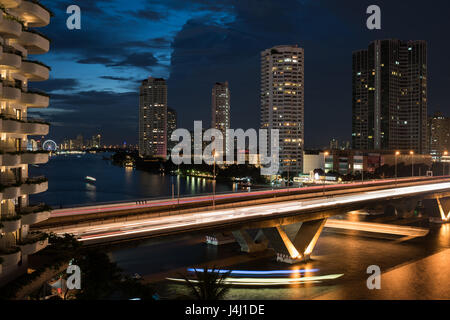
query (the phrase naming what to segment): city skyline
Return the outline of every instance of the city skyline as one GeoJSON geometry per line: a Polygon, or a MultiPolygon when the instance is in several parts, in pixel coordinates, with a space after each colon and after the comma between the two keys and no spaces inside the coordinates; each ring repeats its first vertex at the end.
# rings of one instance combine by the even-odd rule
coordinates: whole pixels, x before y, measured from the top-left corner
{"type": "MultiPolygon", "coordinates": [[[[351,52],[365,46],[372,40],[389,38],[414,39],[426,39],[430,47],[429,53],[430,93],[429,112],[446,109],[444,84],[448,76],[444,72],[449,62],[445,59],[448,43],[442,40],[436,28],[443,28],[430,23],[406,28],[400,22],[421,18],[428,19],[430,8],[419,9],[420,1],[409,2],[407,7],[394,3],[383,2],[383,27],[381,31],[369,31],[362,18],[366,8],[365,4],[349,4],[345,10],[326,0],[319,5],[308,2],[300,4],[295,1],[288,1],[282,4],[268,1],[258,15],[245,9],[251,6],[251,1],[236,3],[227,1],[219,5],[209,6],[196,2],[183,4],[177,1],[152,3],[151,10],[145,10],[149,3],[130,1],[127,13],[120,11],[123,1],[99,1],[95,3],[80,1],[83,17],[82,30],[69,32],[65,27],[62,1],[46,3],[56,14],[55,21],[47,30],[52,40],[52,51],[44,61],[56,70],[49,83],[35,86],[49,91],[53,98],[49,110],[43,112],[41,116],[50,119],[53,124],[49,137],[59,139],[63,136],[76,135],[80,127],[89,135],[97,131],[103,132],[108,145],[125,139],[131,143],[137,142],[137,102],[138,80],[150,76],[168,78],[170,107],[179,113],[180,127],[191,128],[194,120],[208,121],[207,109],[210,103],[210,85],[223,78],[229,81],[235,107],[233,127],[240,128],[258,127],[258,120],[254,115],[259,111],[258,57],[260,50],[282,44],[296,43],[307,50],[305,76],[309,79],[305,88],[305,139],[307,148],[327,145],[330,138],[319,126],[325,124],[339,140],[349,140],[351,135],[351,52]],[[137,33],[131,35],[119,27],[121,23],[112,25],[106,22],[112,19],[125,23],[135,21],[137,33]],[[270,17],[274,22],[264,34],[255,27],[270,17]],[[333,59],[327,59],[329,48],[333,48],[333,59]],[[314,31],[310,34],[303,31],[302,25],[314,31]],[[118,41],[111,41],[111,27],[118,41]],[[148,26],[157,27],[158,32],[150,32],[148,26]],[[235,33],[236,26],[245,32],[241,34],[235,33]],[[323,29],[324,24],[338,27],[323,29]],[[188,46],[196,46],[196,51],[190,51],[188,46]],[[321,94],[324,87],[330,94],[321,94]],[[284,10],[291,5],[293,10],[284,10]],[[82,45],[72,46],[77,41],[82,45]],[[102,45],[108,52],[99,49],[102,45]],[[102,109],[109,107],[107,114],[102,109]],[[94,13],[97,19],[90,19],[94,13]],[[316,19],[308,19],[309,14],[316,19]]],[[[447,12],[448,3],[436,3],[433,14],[447,12]]]]}

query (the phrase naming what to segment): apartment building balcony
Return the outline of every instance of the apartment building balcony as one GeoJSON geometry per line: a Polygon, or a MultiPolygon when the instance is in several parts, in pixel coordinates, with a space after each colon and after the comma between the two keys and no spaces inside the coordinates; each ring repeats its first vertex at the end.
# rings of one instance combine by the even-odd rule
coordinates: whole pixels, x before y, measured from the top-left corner
{"type": "Polygon", "coordinates": [[[2,200],[9,200],[18,198],[21,194],[21,190],[19,185],[9,185],[3,188],[5,189],[2,192],[2,200]]]}
{"type": "Polygon", "coordinates": [[[5,233],[9,233],[14,232],[20,229],[22,224],[21,223],[21,217],[19,216],[13,216],[15,217],[6,218],[2,218],[0,219],[0,223],[2,226],[2,232],[5,233]]]}
{"type": "Polygon", "coordinates": [[[20,188],[20,194],[22,195],[26,195],[37,194],[42,193],[48,190],[48,181],[46,178],[42,177],[37,177],[39,178],[31,178],[24,181],[20,188]]]}
{"type": "Polygon", "coordinates": [[[0,249],[0,257],[2,261],[1,266],[2,264],[2,273],[4,274],[9,273],[16,268],[21,258],[22,252],[21,254],[20,248],[12,248],[8,249],[0,249]]]}
{"type": "Polygon", "coordinates": [[[21,164],[21,159],[20,155],[16,154],[1,154],[0,157],[0,165],[3,166],[16,166],[20,164],[21,164]]]}
{"type": "Polygon", "coordinates": [[[49,124],[44,122],[40,120],[29,120],[23,123],[22,124],[21,129],[21,133],[23,133],[31,135],[48,135],[49,131],[49,124]]]}
{"type": "Polygon", "coordinates": [[[49,52],[50,46],[50,41],[44,36],[37,32],[33,30],[23,30],[18,41],[23,47],[27,49],[29,54],[43,54],[49,52]]]}
{"type": "Polygon", "coordinates": [[[36,61],[24,60],[22,62],[21,69],[21,73],[28,78],[29,81],[45,81],[49,79],[49,76],[50,68],[41,63],[36,61]]]}
{"type": "Polygon", "coordinates": [[[20,159],[21,157],[20,163],[23,164],[44,164],[48,162],[49,158],[49,153],[47,152],[25,152],[20,154],[20,159]]]}
{"type": "Polygon", "coordinates": [[[15,71],[20,69],[22,65],[22,53],[18,50],[15,49],[11,47],[3,47],[3,52],[0,58],[0,69],[9,70],[11,70],[15,71]]]}
{"type": "Polygon", "coordinates": [[[24,120],[16,119],[12,116],[4,115],[0,115],[0,131],[7,133],[17,133],[33,135],[47,135],[49,132],[49,124],[41,120],[32,119],[24,120]]]}
{"type": "Polygon", "coordinates": [[[49,105],[49,98],[50,97],[45,94],[40,92],[29,91],[27,92],[22,92],[21,99],[21,103],[26,106],[30,108],[47,108],[49,105]]]}
{"type": "Polygon", "coordinates": [[[5,38],[17,38],[21,35],[22,31],[22,26],[18,21],[14,20],[11,16],[4,13],[3,14],[0,10],[0,36],[1,36],[5,38]]]}
{"type": "Polygon", "coordinates": [[[0,3],[6,8],[15,8],[19,6],[22,2],[22,0],[0,0],[0,3]]]}
{"type": "Polygon", "coordinates": [[[0,151],[0,166],[10,167],[17,166],[21,164],[44,164],[48,162],[49,156],[48,152],[36,152],[24,150],[22,151],[0,151]]]}
{"type": "Polygon", "coordinates": [[[32,225],[49,219],[51,214],[51,209],[49,206],[45,205],[36,205],[38,206],[33,206],[27,207],[18,211],[18,212],[22,217],[22,225],[32,225]]]}
{"type": "Polygon", "coordinates": [[[5,83],[2,87],[2,93],[0,99],[5,101],[16,102],[20,101],[21,97],[21,89],[15,86],[5,85],[5,83]]]}
{"type": "Polygon", "coordinates": [[[44,234],[38,233],[40,234],[31,234],[27,237],[19,241],[18,240],[17,246],[18,245],[22,253],[22,255],[30,255],[38,252],[42,250],[48,246],[48,238],[49,237],[44,234]]]}
{"type": "Polygon", "coordinates": [[[50,15],[51,17],[50,11],[41,4],[29,1],[22,1],[19,6],[11,10],[12,13],[27,23],[27,26],[32,27],[42,27],[47,26],[50,22],[50,15]]]}

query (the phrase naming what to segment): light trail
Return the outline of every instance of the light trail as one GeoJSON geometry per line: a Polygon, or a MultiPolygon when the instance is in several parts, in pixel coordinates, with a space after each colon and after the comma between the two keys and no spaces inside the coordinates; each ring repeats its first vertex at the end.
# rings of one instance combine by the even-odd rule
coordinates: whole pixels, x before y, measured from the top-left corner
{"type": "MultiPolygon", "coordinates": [[[[167,232],[173,232],[191,230],[194,225],[198,229],[199,228],[212,227],[231,222],[238,222],[245,223],[246,219],[257,218],[263,216],[269,218],[272,216],[276,217],[281,214],[291,212],[299,214],[308,210],[315,209],[325,209],[336,206],[361,203],[369,201],[388,199],[394,197],[410,196],[426,192],[445,191],[450,189],[450,183],[434,183],[436,184],[423,185],[384,190],[364,192],[357,194],[352,194],[319,199],[273,203],[262,205],[255,205],[244,208],[200,212],[170,216],[152,218],[139,221],[109,223],[99,226],[75,226],[56,228],[50,228],[49,230],[55,233],[60,234],[70,233],[80,238],[79,241],[88,242],[99,242],[96,240],[121,240],[129,238],[150,235],[155,235],[167,232]]],[[[396,231],[391,228],[390,232],[396,231]]]]}
{"type": "MultiPolygon", "coordinates": [[[[145,203],[140,203],[132,202],[117,204],[109,204],[77,208],[59,209],[52,211],[51,217],[59,217],[90,214],[102,212],[121,211],[135,209],[154,208],[166,206],[171,206],[181,204],[188,204],[199,203],[213,200],[212,194],[211,196],[200,196],[176,199],[150,200],[145,203]]],[[[216,195],[215,200],[237,199],[243,199],[256,196],[271,195],[277,196],[275,195],[282,193],[286,193],[288,189],[280,189],[276,190],[269,190],[239,193],[235,193],[220,195],[216,195]]],[[[395,182],[395,179],[388,179],[382,180],[344,184],[326,185],[327,190],[352,186],[354,187],[370,185],[385,184],[395,182]]],[[[311,186],[313,187],[290,188],[290,193],[305,191],[322,191],[324,186],[311,186]]],[[[422,179],[420,178],[409,179],[407,180],[397,180],[400,182],[417,181],[422,179]]]]}
{"type": "MultiPolygon", "coordinates": [[[[221,274],[225,274],[229,272],[231,276],[234,275],[252,275],[256,276],[265,275],[297,275],[307,273],[314,273],[319,271],[319,269],[312,269],[308,270],[307,269],[303,270],[279,270],[263,271],[259,271],[237,270],[215,270],[215,272],[221,274]]],[[[204,272],[204,269],[188,268],[187,271],[190,272],[204,272]]],[[[213,270],[208,268],[208,272],[212,272],[213,270]]]]}
{"type": "MultiPolygon", "coordinates": [[[[311,283],[319,283],[326,280],[334,280],[340,278],[345,274],[330,274],[332,275],[319,276],[296,278],[261,278],[257,279],[253,278],[231,278],[231,277],[224,279],[223,283],[226,285],[241,286],[280,286],[300,284],[311,283]]],[[[186,283],[185,279],[170,278],[166,278],[166,280],[177,282],[186,283]]],[[[188,280],[193,283],[198,283],[198,280],[188,280]]]]}

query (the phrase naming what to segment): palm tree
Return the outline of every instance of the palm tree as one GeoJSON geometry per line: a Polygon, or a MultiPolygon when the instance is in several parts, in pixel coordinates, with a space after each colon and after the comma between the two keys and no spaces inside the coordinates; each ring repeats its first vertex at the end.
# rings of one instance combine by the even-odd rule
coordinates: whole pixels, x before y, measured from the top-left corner
{"type": "Polygon", "coordinates": [[[201,300],[219,300],[223,299],[230,289],[230,286],[225,283],[225,279],[229,277],[231,273],[231,271],[224,273],[220,273],[219,270],[214,267],[210,270],[206,265],[203,271],[194,269],[196,280],[189,280],[184,274],[183,277],[192,294],[196,299],[201,300]]]}

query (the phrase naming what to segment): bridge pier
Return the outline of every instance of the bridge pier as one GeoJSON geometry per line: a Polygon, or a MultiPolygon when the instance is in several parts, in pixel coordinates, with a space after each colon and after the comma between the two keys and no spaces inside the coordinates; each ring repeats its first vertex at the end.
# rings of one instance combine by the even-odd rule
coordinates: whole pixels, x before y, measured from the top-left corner
{"type": "Polygon", "coordinates": [[[394,208],[395,208],[395,213],[398,217],[403,218],[410,218],[414,216],[414,213],[419,203],[419,199],[413,198],[409,198],[411,199],[404,199],[391,201],[387,207],[390,205],[394,208]]]}
{"type": "Polygon", "coordinates": [[[268,248],[268,244],[269,242],[265,236],[262,230],[248,230],[243,229],[237,230],[232,232],[234,237],[239,244],[242,252],[252,253],[264,251],[268,248]]]}
{"type": "Polygon", "coordinates": [[[449,222],[450,220],[450,201],[446,199],[438,197],[436,197],[436,201],[442,221],[447,222],[449,222]]]}
{"type": "Polygon", "coordinates": [[[298,263],[304,261],[308,261],[314,248],[325,225],[327,219],[316,220],[296,223],[288,225],[279,225],[275,227],[261,229],[268,240],[270,245],[275,251],[277,255],[277,261],[292,264],[298,263]]]}
{"type": "Polygon", "coordinates": [[[235,238],[231,234],[227,233],[214,233],[216,234],[206,236],[206,243],[210,245],[220,246],[223,245],[236,242],[235,238]]]}

